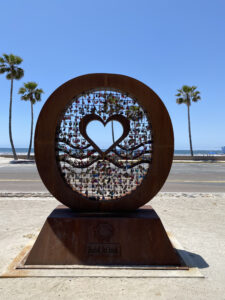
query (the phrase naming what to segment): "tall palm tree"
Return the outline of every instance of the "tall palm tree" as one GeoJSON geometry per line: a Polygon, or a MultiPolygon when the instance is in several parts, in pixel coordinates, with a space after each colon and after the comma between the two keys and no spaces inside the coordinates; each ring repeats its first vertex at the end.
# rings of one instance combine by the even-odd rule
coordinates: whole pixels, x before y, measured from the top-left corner
{"type": "Polygon", "coordinates": [[[188,124],[189,136],[190,148],[191,156],[193,156],[192,140],[191,135],[190,115],[190,111],[191,101],[196,102],[199,100],[201,100],[200,93],[200,92],[196,90],[198,88],[195,86],[191,86],[183,85],[182,88],[177,90],[178,92],[175,96],[177,97],[176,101],[178,104],[182,104],[183,103],[187,105],[188,113],[188,124]]]}
{"type": "Polygon", "coordinates": [[[12,131],[11,127],[12,121],[12,108],[13,88],[13,81],[14,79],[18,80],[22,78],[24,75],[24,70],[21,68],[17,66],[22,63],[23,59],[18,56],[12,55],[14,54],[6,55],[8,54],[3,54],[3,55],[0,59],[0,74],[6,73],[6,78],[11,81],[10,95],[9,116],[9,134],[10,142],[14,158],[14,161],[18,159],[14,145],[12,135],[12,131]]]}
{"type": "Polygon", "coordinates": [[[21,100],[28,101],[30,101],[31,107],[31,126],[30,139],[29,150],[28,148],[27,158],[30,159],[30,155],[32,143],[33,133],[33,104],[34,104],[39,101],[41,101],[41,94],[44,93],[42,89],[38,89],[37,86],[39,85],[35,82],[28,82],[23,84],[25,85],[19,89],[18,93],[22,95],[21,98],[21,100]]]}

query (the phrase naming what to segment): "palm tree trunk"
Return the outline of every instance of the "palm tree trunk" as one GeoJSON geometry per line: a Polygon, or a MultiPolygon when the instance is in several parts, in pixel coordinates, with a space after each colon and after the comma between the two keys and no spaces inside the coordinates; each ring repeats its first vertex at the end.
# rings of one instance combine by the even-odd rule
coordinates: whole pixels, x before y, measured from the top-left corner
{"type": "Polygon", "coordinates": [[[13,76],[11,79],[10,97],[9,116],[9,137],[12,150],[13,154],[14,160],[18,160],[18,159],[14,145],[12,135],[12,130],[11,126],[12,120],[12,104],[13,88],[13,76]]]}
{"type": "Polygon", "coordinates": [[[111,121],[112,137],[113,143],[115,142],[114,133],[114,128],[113,121],[111,121]]]}
{"type": "Polygon", "coordinates": [[[30,100],[31,106],[31,128],[30,137],[30,141],[27,157],[27,159],[30,159],[30,155],[32,143],[33,133],[33,104],[30,100]]]}
{"type": "Polygon", "coordinates": [[[189,104],[187,105],[188,109],[188,122],[189,136],[190,148],[191,156],[193,156],[192,140],[191,136],[191,132],[190,117],[190,105],[189,104]]]}

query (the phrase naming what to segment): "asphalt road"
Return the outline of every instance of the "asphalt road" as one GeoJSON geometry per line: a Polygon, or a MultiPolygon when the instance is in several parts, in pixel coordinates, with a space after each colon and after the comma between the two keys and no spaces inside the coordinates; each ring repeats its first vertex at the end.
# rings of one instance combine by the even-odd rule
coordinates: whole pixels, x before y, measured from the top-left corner
{"type": "MultiPolygon", "coordinates": [[[[176,161],[173,165],[167,181],[161,191],[164,192],[225,192],[225,163],[177,163],[176,161]]],[[[0,192],[47,192],[47,191],[40,178],[36,167],[33,163],[28,165],[14,165],[0,166],[0,192]]]]}

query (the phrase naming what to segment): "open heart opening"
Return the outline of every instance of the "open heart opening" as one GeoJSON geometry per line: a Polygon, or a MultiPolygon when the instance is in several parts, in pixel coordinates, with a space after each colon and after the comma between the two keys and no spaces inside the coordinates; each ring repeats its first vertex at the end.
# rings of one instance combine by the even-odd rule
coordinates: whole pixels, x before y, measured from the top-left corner
{"type": "Polygon", "coordinates": [[[115,142],[122,136],[123,132],[123,127],[119,121],[111,121],[104,125],[101,121],[94,120],[88,123],[86,130],[87,134],[91,140],[95,142],[95,143],[103,152],[110,148],[113,144],[115,142]],[[114,136],[114,141],[113,140],[113,134],[114,136]]]}
{"type": "MultiPolygon", "coordinates": [[[[100,116],[94,114],[90,114],[85,116],[84,116],[81,120],[79,124],[79,129],[84,138],[93,146],[93,148],[101,154],[103,158],[114,148],[127,136],[130,130],[130,127],[129,120],[122,115],[118,115],[118,114],[110,116],[107,120],[104,121],[100,116]],[[106,127],[109,122],[113,121],[119,123],[120,123],[123,131],[121,136],[113,143],[105,151],[101,149],[101,145],[97,145],[96,142],[96,136],[98,135],[101,141],[105,138],[101,136],[101,132],[95,132],[94,136],[90,136],[87,132],[87,127],[91,122],[96,121],[101,123],[103,127],[106,127]]],[[[110,135],[112,136],[112,132],[110,135]]]]}

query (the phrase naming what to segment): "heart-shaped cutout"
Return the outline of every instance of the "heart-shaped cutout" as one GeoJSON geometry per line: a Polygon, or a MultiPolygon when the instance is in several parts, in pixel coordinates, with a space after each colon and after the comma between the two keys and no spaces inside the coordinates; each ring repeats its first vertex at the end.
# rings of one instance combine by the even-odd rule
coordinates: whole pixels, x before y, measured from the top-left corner
{"type": "Polygon", "coordinates": [[[122,136],[123,132],[123,127],[119,121],[114,120],[109,122],[104,126],[101,121],[93,120],[88,123],[88,124],[86,128],[86,132],[89,138],[93,141],[94,141],[97,146],[104,151],[107,149],[122,136]],[[113,142],[112,125],[112,121],[113,123],[114,140],[113,142]]]}
{"type": "Polygon", "coordinates": [[[93,147],[96,151],[98,151],[103,158],[117,145],[127,136],[130,130],[130,127],[129,120],[124,117],[124,116],[116,114],[111,116],[105,121],[99,116],[95,114],[90,114],[83,117],[80,122],[79,127],[80,132],[83,136],[93,147]],[[91,138],[87,133],[87,128],[88,124],[93,121],[98,121],[102,123],[104,127],[111,121],[117,121],[122,125],[123,131],[122,135],[105,151],[102,151],[91,138]]]}

